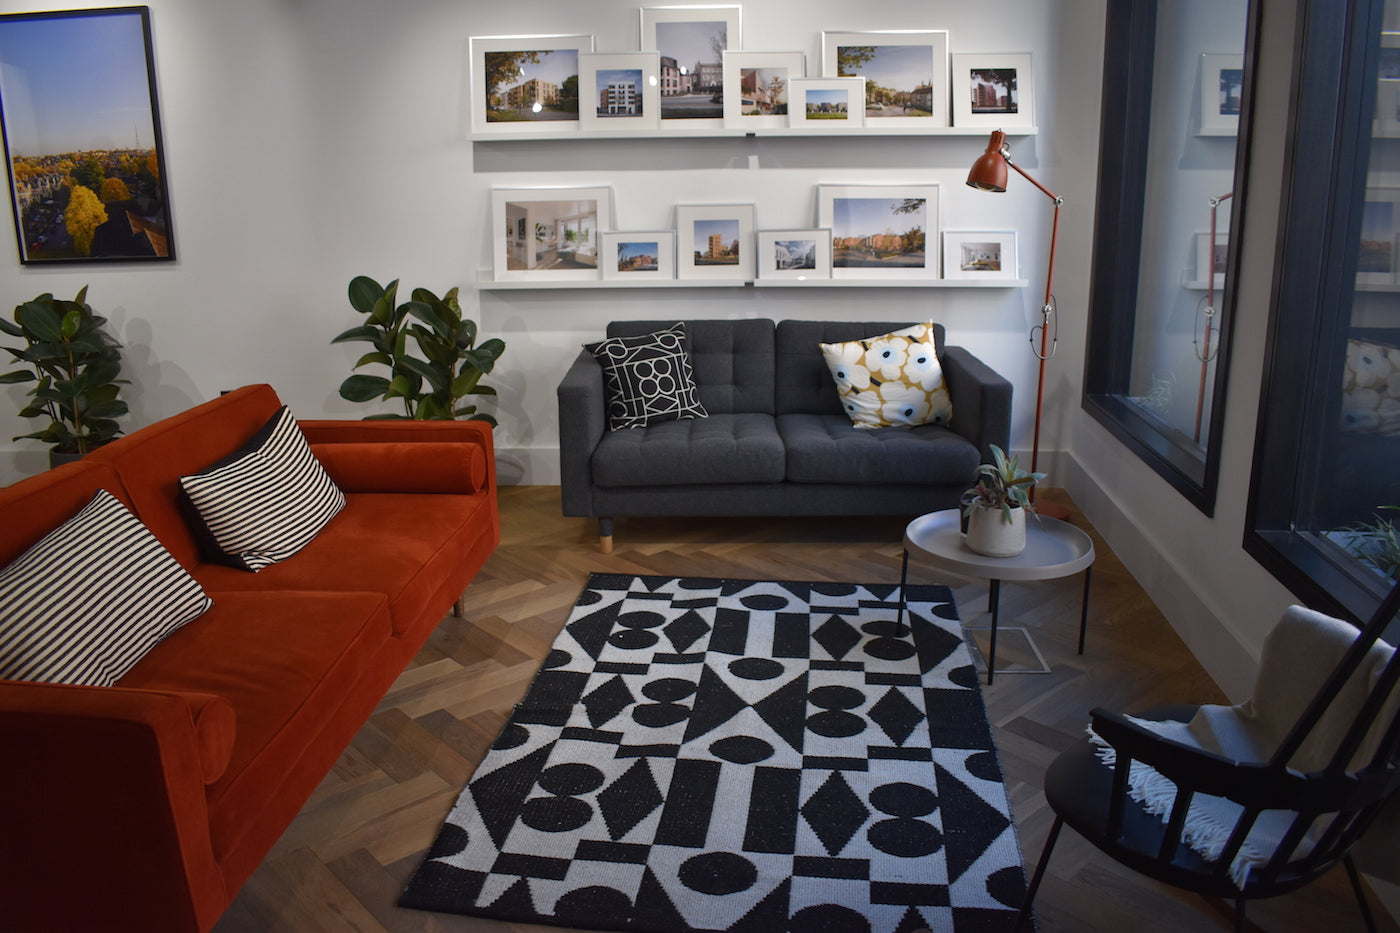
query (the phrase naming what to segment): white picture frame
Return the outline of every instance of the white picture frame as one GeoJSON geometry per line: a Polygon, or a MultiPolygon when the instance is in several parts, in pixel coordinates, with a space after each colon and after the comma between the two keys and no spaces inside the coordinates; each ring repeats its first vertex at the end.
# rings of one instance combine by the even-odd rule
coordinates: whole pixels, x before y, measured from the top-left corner
{"type": "Polygon", "coordinates": [[[600,277],[598,264],[600,233],[613,227],[612,189],[607,186],[545,188],[495,188],[491,193],[492,274],[495,281],[536,281],[543,282],[596,280],[600,277]]]}
{"type": "Polygon", "coordinates": [[[1356,284],[1361,289],[1400,284],[1400,253],[1397,249],[1397,241],[1400,237],[1400,188],[1367,188],[1364,203],[1357,263],[1356,284]]]}
{"type": "Polygon", "coordinates": [[[861,77],[809,77],[793,80],[790,93],[789,114],[789,128],[797,131],[825,134],[862,131],[865,124],[865,79],[861,77]]]}
{"type": "Polygon", "coordinates": [[[576,101],[570,116],[566,98],[557,98],[550,104],[550,87],[561,93],[568,76],[578,76],[578,61],[580,54],[594,51],[594,36],[575,34],[568,35],[479,36],[469,38],[470,73],[470,122],[472,133],[478,135],[557,134],[579,129],[576,101]]]}
{"type": "Polygon", "coordinates": [[[757,235],[756,257],[757,275],[760,280],[789,280],[793,281],[826,280],[830,278],[832,237],[830,229],[760,230],[757,235]]]}
{"type": "Polygon", "coordinates": [[[1211,245],[1211,235],[1208,231],[1194,233],[1195,277],[1193,281],[1200,288],[1213,288],[1218,291],[1223,290],[1225,283],[1225,267],[1228,249],[1228,232],[1216,230],[1214,250],[1211,245]]]}
{"type": "Polygon", "coordinates": [[[726,50],[723,54],[723,94],[724,124],[726,128],[749,129],[787,127],[792,81],[806,77],[805,53],[800,51],[774,52],[726,50]]]}
{"type": "Polygon", "coordinates": [[[641,7],[639,49],[658,51],[660,56],[661,86],[660,126],[662,130],[709,129],[723,125],[723,50],[741,49],[741,7],[737,5],[690,5],[678,6],[641,7]]]}
{"type": "Polygon", "coordinates": [[[600,256],[600,266],[603,280],[624,283],[675,279],[675,231],[612,231],[602,233],[600,256]]]}
{"type": "Polygon", "coordinates": [[[969,281],[986,281],[1015,280],[1019,278],[1019,260],[1017,248],[1017,235],[1015,231],[944,231],[943,236],[943,278],[948,280],[969,281]]]}
{"type": "Polygon", "coordinates": [[[755,235],[755,206],[751,203],[728,204],[685,204],[676,206],[676,279],[719,279],[752,282],[756,271],[754,252],[755,235]]]}
{"type": "Polygon", "coordinates": [[[817,227],[832,229],[832,279],[939,279],[939,185],[930,183],[903,185],[819,185],[817,227]]]}
{"type": "Polygon", "coordinates": [[[660,76],[659,53],[652,51],[615,53],[580,53],[579,88],[579,120],[583,133],[630,131],[654,132],[659,127],[660,76]]]}
{"type": "Polygon", "coordinates": [[[952,93],[954,126],[999,128],[1008,131],[1035,129],[1034,88],[1031,52],[1015,52],[1011,53],[960,53],[952,55],[952,76],[950,84],[952,93]]]}
{"type": "Polygon", "coordinates": [[[1243,55],[1239,53],[1203,53],[1200,58],[1201,88],[1199,136],[1237,136],[1243,80],[1243,55]]]}
{"type": "Polygon", "coordinates": [[[949,123],[949,43],[947,30],[886,30],[882,31],[822,31],[822,76],[861,76],[867,78],[867,104],[865,115],[867,127],[947,127],[949,123]],[[851,49],[874,50],[852,54],[851,49]]]}
{"type": "Polygon", "coordinates": [[[1373,124],[1372,135],[1381,138],[1400,138],[1400,79],[1379,79],[1376,100],[1376,114],[1373,124]]]}

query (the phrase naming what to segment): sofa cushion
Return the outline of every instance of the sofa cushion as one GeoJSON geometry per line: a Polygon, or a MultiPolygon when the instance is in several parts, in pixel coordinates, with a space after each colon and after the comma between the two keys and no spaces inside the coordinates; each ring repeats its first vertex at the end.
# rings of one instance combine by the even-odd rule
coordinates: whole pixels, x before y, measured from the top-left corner
{"type": "Polygon", "coordinates": [[[873,430],[855,430],[844,415],[781,414],[776,421],[787,453],[786,479],[794,483],[880,484],[942,484],[966,482],[970,486],[981,456],[973,444],[941,425],[927,425],[910,428],[885,428],[873,430]]]}
{"type": "Polygon", "coordinates": [[[933,331],[933,322],[929,322],[859,340],[821,344],[820,349],[834,380],[844,408],[854,426],[861,429],[951,423],[952,406],[938,357],[933,331]]]}
{"type": "Polygon", "coordinates": [[[293,555],[306,546],[345,505],[344,496],[315,458],[289,409],[284,406],[242,448],[197,474],[180,477],[180,484],[219,551],[231,558],[234,565],[254,573],[293,555]]]}
{"type": "MultiPolygon", "coordinates": [[[[772,414],[774,410],[774,323],[767,319],[740,319],[736,320],[685,320],[684,324],[700,402],[710,414],[753,412],[772,414]]],[[[663,322],[645,321],[610,322],[607,329],[609,337],[640,334],[666,326],[663,322]]]]}
{"type": "Polygon", "coordinates": [[[47,535],[0,572],[0,678],[66,684],[111,686],[165,636],[207,611],[210,600],[196,582],[119,500],[101,489],[81,511],[47,535]]]}
{"type": "Polygon", "coordinates": [[[715,414],[702,421],[676,421],[650,427],[643,431],[615,432],[603,436],[592,455],[593,482],[604,487],[655,486],[728,483],[763,483],[783,481],[786,455],[772,416],[761,413],[715,414]]]}
{"type": "Polygon", "coordinates": [[[667,328],[643,335],[610,338],[585,346],[599,361],[603,369],[607,422],[610,431],[640,427],[680,419],[704,418],[708,414],[698,400],[684,324],[677,323],[667,328]]]}
{"type": "MultiPolygon", "coordinates": [[[[818,344],[850,341],[909,327],[914,322],[850,322],[784,320],[777,324],[775,349],[776,381],[775,400],[777,413],[837,414],[844,411],[829,371],[818,344]]],[[[941,358],[944,344],[943,325],[933,324],[933,336],[941,358]]]]}

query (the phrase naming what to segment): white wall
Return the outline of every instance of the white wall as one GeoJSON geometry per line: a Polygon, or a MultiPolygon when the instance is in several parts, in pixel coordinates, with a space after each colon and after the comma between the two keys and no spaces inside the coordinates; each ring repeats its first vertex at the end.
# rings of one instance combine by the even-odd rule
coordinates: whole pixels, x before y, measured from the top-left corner
{"type": "MultiPolygon", "coordinates": [[[[367,410],[336,395],[362,346],[328,344],[333,335],[359,322],[345,300],[346,285],[357,273],[440,291],[460,284],[466,311],[509,346],[490,382],[499,388],[501,471],[505,482],[554,482],[558,478],[555,385],[576,351],[611,319],[705,317],[936,319],[947,325],[951,342],[969,347],[1017,384],[1013,447],[1030,446],[1036,368],[1024,332],[1038,317],[1051,214],[1050,201],[1017,178],[1005,196],[986,195],[963,185],[967,168],[984,147],[985,137],[814,139],[661,139],[640,142],[472,141],[466,131],[467,38],[471,36],[593,32],[600,52],[637,48],[640,2],[615,0],[544,7],[456,0],[241,0],[237,3],[150,0],[177,262],[48,268],[19,266],[10,224],[0,224],[0,300],[4,310],[45,290],[70,297],[82,284],[125,346],[132,427],[149,423],[238,385],[266,380],[301,417],[359,417],[367,410]],[[1017,230],[1026,289],[709,289],[477,292],[473,280],[489,263],[487,219],[492,186],[610,184],[621,229],[670,228],[675,203],[753,201],[761,228],[813,224],[816,183],[940,182],[943,227],[1017,230]]],[[[822,29],[947,28],[952,51],[1031,51],[1040,134],[1011,139],[1017,161],[1065,200],[1055,283],[1062,314],[1060,353],[1050,365],[1044,449],[1062,449],[1079,390],[1096,167],[1103,0],[965,5],[893,0],[857,11],[832,0],[795,4],[758,0],[743,4],[743,47],[807,51],[809,72],[819,73],[822,29]]],[[[43,470],[45,454],[36,442],[7,440],[32,428],[14,414],[23,404],[23,388],[8,386],[0,397],[0,483],[43,470]]],[[[8,0],[0,12],[37,11],[48,4],[8,0]]]]}

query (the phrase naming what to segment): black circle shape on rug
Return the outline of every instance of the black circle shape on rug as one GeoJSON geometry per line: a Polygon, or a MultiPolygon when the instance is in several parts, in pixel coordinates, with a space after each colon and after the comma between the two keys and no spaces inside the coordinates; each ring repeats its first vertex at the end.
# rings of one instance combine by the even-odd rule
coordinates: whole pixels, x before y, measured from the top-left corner
{"type": "Polygon", "coordinates": [[[687,698],[696,692],[696,686],[692,681],[679,678],[662,678],[647,683],[642,689],[642,694],[651,700],[663,703],[672,703],[687,698]]]}
{"type": "Polygon", "coordinates": [[[943,834],[932,824],[915,819],[895,818],[880,821],[871,826],[867,832],[867,840],[879,851],[898,857],[913,858],[931,855],[943,847],[943,834]]]}
{"type": "Polygon", "coordinates": [[[662,626],[666,620],[660,614],[649,612],[631,612],[620,615],[616,621],[617,628],[609,635],[608,642],[614,646],[624,650],[635,650],[654,646],[660,639],[657,634],[648,630],[662,626]]]}
{"type": "Polygon", "coordinates": [[[524,803],[520,810],[520,820],[526,825],[541,832],[566,832],[575,830],[585,825],[592,819],[593,807],[584,801],[571,797],[555,796],[535,798],[524,803]]]}
{"type": "Polygon", "coordinates": [[[516,748],[524,744],[529,740],[530,733],[527,727],[511,721],[502,731],[493,745],[492,749],[509,749],[516,748]]]}
{"type": "Polygon", "coordinates": [[[986,887],[988,894],[1000,903],[1014,909],[1019,908],[1024,901],[1026,890],[1025,876],[1019,867],[1005,867],[994,872],[986,878],[986,887]]]}
{"type": "Polygon", "coordinates": [[[753,594],[741,598],[740,603],[747,608],[753,611],[771,611],[784,609],[790,605],[790,601],[787,597],[774,594],[753,594]]]}
{"type": "Polygon", "coordinates": [[[893,620],[877,620],[861,625],[861,631],[866,634],[875,637],[903,638],[909,635],[912,631],[909,626],[893,620]]]}
{"type": "Polygon", "coordinates": [[[879,786],[872,791],[869,799],[872,806],[881,812],[898,817],[920,817],[929,815],[937,809],[938,803],[936,794],[928,788],[905,782],[899,782],[879,786]]]}
{"type": "Polygon", "coordinates": [[[723,760],[742,765],[752,764],[770,758],[774,753],[774,747],[767,741],[751,736],[731,736],[716,741],[709,748],[712,754],[723,760]]]}
{"type": "Polygon", "coordinates": [[[799,910],[790,918],[786,929],[788,933],[868,933],[871,929],[869,920],[853,909],[833,904],[823,904],[810,906],[799,910]]]}
{"type": "Polygon", "coordinates": [[[742,658],[731,662],[728,668],[733,675],[742,679],[754,681],[770,680],[781,676],[785,670],[782,664],[771,659],[763,658],[742,658]]]}
{"type": "Polygon", "coordinates": [[[751,860],[733,853],[715,852],[694,856],[686,860],[680,865],[677,875],[681,883],[692,890],[711,895],[731,895],[751,888],[757,880],[757,868],[751,860]]]}
{"type": "Polygon", "coordinates": [[[857,708],[865,702],[865,694],[861,691],[852,687],[832,685],[819,687],[809,693],[809,701],[817,707],[828,710],[840,710],[857,708]]]}
{"type": "Polygon", "coordinates": [[[892,637],[881,637],[870,640],[862,648],[869,656],[888,661],[895,661],[904,660],[916,654],[916,647],[909,641],[892,637]]]}
{"type": "Polygon", "coordinates": [[[578,763],[566,763],[549,767],[540,774],[538,781],[540,788],[551,794],[570,796],[590,792],[602,786],[606,779],[604,773],[594,766],[578,763]]]}
{"type": "Polygon", "coordinates": [[[858,715],[842,711],[829,711],[810,716],[805,726],[814,733],[830,738],[843,738],[858,735],[866,729],[866,721],[858,715]]]}
{"type": "Polygon", "coordinates": [[[453,823],[445,822],[437,838],[428,852],[426,859],[437,859],[457,854],[465,850],[470,840],[467,830],[453,823]]]}
{"type": "Polygon", "coordinates": [[[671,703],[638,704],[633,710],[631,715],[633,720],[640,725],[649,728],[660,728],[678,723],[687,720],[692,712],[690,708],[679,704],[671,703]]]}
{"type": "Polygon", "coordinates": [[[990,751],[984,751],[967,758],[966,767],[969,773],[976,777],[989,781],[1000,782],[1001,778],[995,753],[990,751]]]}
{"type": "Polygon", "coordinates": [[[964,665],[950,671],[948,675],[951,682],[962,688],[971,689],[979,687],[979,679],[974,667],[970,665],[964,665]]]}
{"type": "Polygon", "coordinates": [[[596,885],[572,890],[559,898],[555,905],[553,921],[581,925],[595,924],[599,917],[629,917],[633,909],[631,901],[622,891],[604,886],[596,885]]]}
{"type": "Polygon", "coordinates": [[[542,669],[552,669],[562,667],[568,664],[572,659],[572,655],[568,652],[562,649],[554,648],[548,654],[542,663],[542,669]]]}

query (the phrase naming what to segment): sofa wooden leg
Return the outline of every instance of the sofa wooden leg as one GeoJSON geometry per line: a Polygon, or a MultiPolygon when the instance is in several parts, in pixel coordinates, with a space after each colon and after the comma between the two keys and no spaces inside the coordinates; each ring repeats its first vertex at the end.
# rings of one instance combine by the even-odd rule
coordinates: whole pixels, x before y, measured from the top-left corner
{"type": "Polygon", "coordinates": [[[613,535],[605,535],[599,537],[599,547],[602,554],[613,554],[613,535]]]}
{"type": "Polygon", "coordinates": [[[465,594],[462,594],[454,603],[452,609],[452,615],[457,618],[461,618],[464,617],[465,594]]]}
{"type": "Polygon", "coordinates": [[[598,518],[599,538],[599,543],[600,551],[605,554],[609,554],[613,553],[613,544],[614,522],[611,517],[603,516],[598,518]]]}

